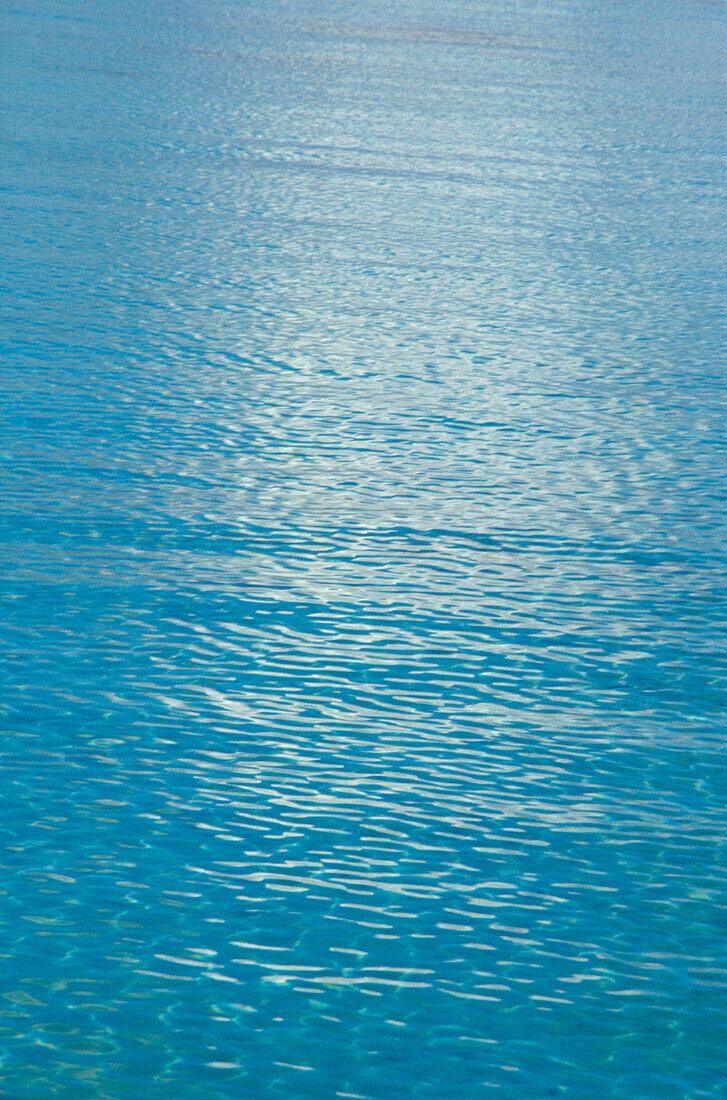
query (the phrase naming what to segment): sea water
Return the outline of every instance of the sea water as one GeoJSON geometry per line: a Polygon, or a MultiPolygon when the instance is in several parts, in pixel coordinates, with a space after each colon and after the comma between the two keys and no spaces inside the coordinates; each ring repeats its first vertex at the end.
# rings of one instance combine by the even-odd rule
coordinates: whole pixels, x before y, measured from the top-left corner
{"type": "Polygon", "coordinates": [[[718,1100],[727,1089],[727,823],[725,641],[725,7],[705,0],[375,0],[356,6],[325,0],[3,0],[0,4],[0,330],[2,411],[0,497],[0,1092],[4,1097],[121,1100],[261,1098],[718,1100]]]}

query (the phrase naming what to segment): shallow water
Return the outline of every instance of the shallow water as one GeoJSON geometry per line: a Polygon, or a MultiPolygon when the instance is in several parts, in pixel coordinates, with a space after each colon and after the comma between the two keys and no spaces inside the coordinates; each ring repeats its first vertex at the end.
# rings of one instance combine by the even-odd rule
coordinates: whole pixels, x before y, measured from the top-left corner
{"type": "Polygon", "coordinates": [[[725,7],[691,0],[367,4],[215,2],[0,2],[2,462],[1,484],[0,1091],[11,1098],[300,1097],[691,1100],[724,1097],[727,1041],[727,781],[724,767],[725,693],[725,7]]]}

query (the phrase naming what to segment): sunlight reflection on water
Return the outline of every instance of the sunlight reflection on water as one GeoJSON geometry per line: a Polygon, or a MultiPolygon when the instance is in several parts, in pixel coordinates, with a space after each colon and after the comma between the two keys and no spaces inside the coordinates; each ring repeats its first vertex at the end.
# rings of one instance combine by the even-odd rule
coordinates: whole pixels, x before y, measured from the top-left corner
{"type": "Polygon", "coordinates": [[[12,43],[0,79],[6,212],[2,273],[2,688],[0,1089],[6,1096],[185,1097],[434,1097],[721,1097],[725,1045],[724,520],[724,85],[718,80],[725,12],[707,3],[430,5],[418,0],[394,15],[376,3],[355,19],[333,3],[286,4],[274,15],[257,5],[42,4],[0,9],[1,40],[12,43]]]}

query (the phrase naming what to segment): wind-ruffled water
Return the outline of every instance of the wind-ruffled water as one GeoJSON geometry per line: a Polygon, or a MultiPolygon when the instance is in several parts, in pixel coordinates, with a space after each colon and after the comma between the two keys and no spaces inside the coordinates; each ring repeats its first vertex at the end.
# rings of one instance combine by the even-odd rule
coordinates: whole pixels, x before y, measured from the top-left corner
{"type": "Polygon", "coordinates": [[[348,4],[214,0],[10,0],[0,3],[1,383],[0,1093],[7,1097],[118,1100],[261,1098],[718,1100],[727,1075],[727,825],[725,641],[725,7],[705,0],[501,0],[348,4]]]}

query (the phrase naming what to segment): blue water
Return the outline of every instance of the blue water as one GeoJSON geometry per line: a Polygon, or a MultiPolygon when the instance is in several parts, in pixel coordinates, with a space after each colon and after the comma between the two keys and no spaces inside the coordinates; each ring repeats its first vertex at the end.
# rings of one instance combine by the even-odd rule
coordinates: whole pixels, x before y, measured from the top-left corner
{"type": "Polygon", "coordinates": [[[691,1100],[727,1097],[727,838],[725,570],[726,7],[706,0],[411,0],[351,7],[331,0],[0,0],[0,311],[1,385],[0,1094],[11,1098],[476,1100],[691,1100]]]}

